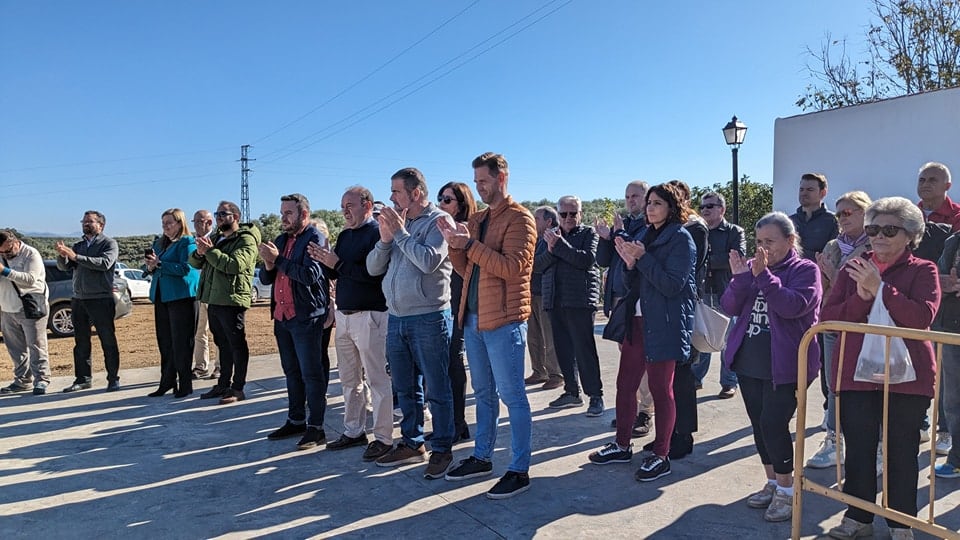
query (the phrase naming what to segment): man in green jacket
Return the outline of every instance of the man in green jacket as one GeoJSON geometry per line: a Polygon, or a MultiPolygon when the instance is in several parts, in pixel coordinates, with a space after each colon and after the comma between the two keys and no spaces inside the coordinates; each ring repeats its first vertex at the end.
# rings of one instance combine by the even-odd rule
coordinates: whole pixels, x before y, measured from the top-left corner
{"type": "Polygon", "coordinates": [[[245,334],[245,313],[251,304],[252,283],[261,235],[259,230],[253,223],[240,223],[240,209],[234,202],[221,201],[214,215],[218,226],[217,231],[210,237],[200,237],[196,239],[197,249],[190,257],[190,265],[201,270],[198,298],[200,302],[208,304],[208,320],[218,349],[221,368],[220,378],[210,391],[201,395],[201,399],[220,398],[220,404],[228,404],[246,399],[243,392],[249,359],[249,351],[245,334]]]}

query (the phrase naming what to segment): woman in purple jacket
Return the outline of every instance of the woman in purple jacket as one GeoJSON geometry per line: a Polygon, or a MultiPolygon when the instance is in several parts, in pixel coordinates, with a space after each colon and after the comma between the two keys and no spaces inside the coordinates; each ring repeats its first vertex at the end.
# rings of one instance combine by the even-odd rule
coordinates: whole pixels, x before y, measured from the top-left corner
{"type": "MultiPolygon", "coordinates": [[[[755,444],[766,474],[766,483],[762,489],[748,497],[747,504],[753,508],[767,508],[764,517],[767,521],[785,521],[792,517],[794,451],[789,424],[797,406],[797,353],[803,334],[816,323],[821,294],[820,272],[815,262],[800,257],[799,238],[789,217],[780,211],[764,215],[756,224],[756,254],[750,262],[734,250],[729,255],[733,278],[721,299],[721,307],[727,314],[738,317],[730,333],[724,360],[727,366],[738,375],[743,400],[753,429],[755,444]]],[[[804,381],[803,390],[817,376],[820,366],[819,347],[814,339],[807,351],[808,380],[804,381]]]]}
{"type": "MultiPolygon", "coordinates": [[[[839,272],[823,310],[823,319],[866,323],[875,298],[880,295],[896,326],[928,330],[939,305],[941,292],[936,266],[931,262],[914,257],[910,250],[917,246],[924,233],[924,217],[919,208],[906,198],[890,197],[877,200],[866,209],[864,228],[874,251],[847,261],[839,272]]],[[[917,377],[915,381],[890,385],[888,433],[884,435],[887,441],[888,502],[890,507],[908,515],[917,515],[917,487],[920,426],[933,397],[935,364],[931,341],[904,340],[917,377]]],[[[838,374],[840,347],[835,348],[831,366],[834,380],[839,379],[840,426],[846,443],[844,493],[872,502],[876,502],[877,486],[875,458],[880,437],[883,399],[882,384],[853,381],[853,377],[863,342],[863,335],[852,333],[845,338],[843,371],[838,374]]],[[[843,539],[872,536],[874,514],[849,506],[840,525],[828,531],[831,537],[843,539]]],[[[913,538],[912,530],[895,521],[887,520],[892,538],[913,538]]]]}

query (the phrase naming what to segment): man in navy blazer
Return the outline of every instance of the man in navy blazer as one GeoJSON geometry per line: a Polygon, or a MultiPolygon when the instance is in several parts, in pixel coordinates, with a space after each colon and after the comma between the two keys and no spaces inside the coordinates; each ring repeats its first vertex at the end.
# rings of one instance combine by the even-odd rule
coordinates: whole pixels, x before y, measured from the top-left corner
{"type": "Polygon", "coordinates": [[[262,284],[272,284],[271,310],[281,363],[286,379],[288,398],[288,418],[284,425],[268,435],[268,439],[277,440],[298,435],[303,435],[297,446],[301,449],[310,449],[325,443],[323,426],[330,366],[323,359],[322,337],[329,293],[329,284],[319,263],[308,256],[307,247],[311,242],[322,244],[321,233],[310,224],[310,203],[303,194],[281,196],[281,225],[284,232],[273,242],[266,241],[259,246],[259,253],[265,264],[260,276],[262,284]]]}

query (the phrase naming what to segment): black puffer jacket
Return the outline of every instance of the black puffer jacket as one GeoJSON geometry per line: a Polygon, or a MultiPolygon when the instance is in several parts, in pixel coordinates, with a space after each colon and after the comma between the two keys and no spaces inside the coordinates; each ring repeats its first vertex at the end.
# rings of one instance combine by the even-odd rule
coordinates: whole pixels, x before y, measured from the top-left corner
{"type": "Polygon", "coordinates": [[[600,300],[600,272],[596,262],[596,255],[599,236],[593,228],[580,225],[559,239],[552,253],[547,251],[537,256],[537,266],[543,268],[542,285],[543,306],[546,311],[556,308],[587,308],[595,310],[600,300]]]}

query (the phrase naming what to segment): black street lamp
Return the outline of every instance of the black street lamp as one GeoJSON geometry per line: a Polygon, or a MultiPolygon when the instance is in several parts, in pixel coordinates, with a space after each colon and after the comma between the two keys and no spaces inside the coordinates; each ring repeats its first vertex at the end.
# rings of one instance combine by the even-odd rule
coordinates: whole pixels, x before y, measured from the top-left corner
{"type": "Polygon", "coordinates": [[[733,116],[732,120],[725,125],[722,129],[726,143],[731,147],[732,153],[733,183],[733,223],[739,225],[739,186],[738,163],[738,149],[744,140],[747,129],[746,125],[733,116]]]}

